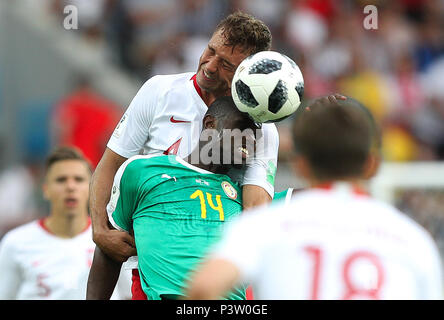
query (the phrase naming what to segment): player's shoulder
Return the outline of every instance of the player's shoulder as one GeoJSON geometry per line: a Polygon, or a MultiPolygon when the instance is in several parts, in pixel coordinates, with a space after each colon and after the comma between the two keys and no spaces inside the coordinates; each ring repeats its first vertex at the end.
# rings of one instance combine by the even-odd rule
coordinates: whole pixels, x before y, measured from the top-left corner
{"type": "MultiPolygon", "coordinates": [[[[193,169],[193,166],[187,163],[176,155],[166,155],[158,153],[160,154],[142,155],[136,155],[131,157],[124,162],[119,169],[117,175],[120,176],[124,175],[128,177],[129,176],[136,178],[140,177],[147,178],[150,176],[158,174],[159,172],[163,173],[167,173],[169,170],[186,167],[187,168],[193,169]]],[[[199,168],[194,167],[195,170],[199,170],[199,168]]]]}
{"type": "Polygon", "coordinates": [[[124,162],[122,166],[124,165],[128,168],[131,167],[131,168],[143,166],[148,164],[150,165],[158,163],[159,164],[165,165],[172,164],[170,165],[175,165],[178,163],[176,155],[167,155],[159,153],[155,153],[157,154],[143,155],[136,155],[129,158],[124,162]]]}
{"type": "Polygon", "coordinates": [[[377,199],[371,199],[371,201],[381,214],[381,217],[384,217],[389,224],[393,226],[400,230],[400,232],[404,232],[410,235],[413,244],[414,243],[420,244],[421,240],[427,244],[433,241],[432,237],[428,231],[420,224],[411,217],[397,208],[393,205],[382,201],[377,199]],[[388,221],[391,217],[392,221],[388,221]]]}
{"type": "Polygon", "coordinates": [[[176,156],[164,155],[155,153],[157,154],[143,155],[135,155],[127,159],[120,167],[118,171],[120,175],[124,174],[137,173],[140,175],[143,168],[147,168],[154,169],[157,164],[167,165],[169,163],[175,161],[176,156]]]}
{"type": "Polygon", "coordinates": [[[34,241],[39,238],[37,237],[42,234],[43,229],[40,225],[40,220],[35,220],[22,225],[10,230],[3,236],[2,241],[4,243],[15,244],[19,244],[30,240],[34,241]]]}
{"type": "Polygon", "coordinates": [[[142,87],[152,87],[154,86],[161,90],[170,90],[171,88],[175,88],[179,86],[188,82],[192,77],[195,74],[191,72],[184,73],[164,75],[156,75],[147,80],[142,87]]]}

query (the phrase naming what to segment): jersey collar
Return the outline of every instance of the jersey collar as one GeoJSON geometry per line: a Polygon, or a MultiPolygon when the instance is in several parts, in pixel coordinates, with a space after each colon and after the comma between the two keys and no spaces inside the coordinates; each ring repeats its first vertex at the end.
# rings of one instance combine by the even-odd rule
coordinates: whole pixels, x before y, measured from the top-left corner
{"type": "Polygon", "coordinates": [[[362,196],[369,196],[368,192],[367,192],[361,187],[356,184],[344,182],[327,182],[318,185],[312,188],[314,189],[330,191],[351,193],[352,194],[362,196]]]}
{"type": "Polygon", "coordinates": [[[194,88],[195,86],[196,91],[198,94],[202,99],[203,100],[202,94],[202,90],[199,86],[197,82],[197,74],[194,74],[191,78],[190,80],[194,81],[193,82],[194,88]]]}
{"type": "MultiPolygon", "coordinates": [[[[48,218],[43,218],[39,220],[38,219],[38,223],[41,228],[51,235],[57,237],[45,224],[45,220],[48,218]]],[[[86,232],[91,225],[91,220],[89,217],[88,220],[86,227],[77,235],[83,234],[82,233],[86,232]]]]}
{"type": "Polygon", "coordinates": [[[177,156],[176,155],[176,160],[183,165],[191,169],[200,173],[207,174],[215,174],[212,172],[208,171],[204,169],[199,168],[187,162],[181,158],[177,156]]]}

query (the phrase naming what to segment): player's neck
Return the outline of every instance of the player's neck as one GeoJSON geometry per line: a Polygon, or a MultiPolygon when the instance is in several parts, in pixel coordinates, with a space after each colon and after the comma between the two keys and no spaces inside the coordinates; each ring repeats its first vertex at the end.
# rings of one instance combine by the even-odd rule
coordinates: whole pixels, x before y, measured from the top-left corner
{"type": "Polygon", "coordinates": [[[210,92],[202,89],[201,93],[201,97],[204,102],[207,106],[207,107],[211,105],[217,98],[232,94],[229,92],[210,92]]]}
{"type": "Polygon", "coordinates": [[[228,174],[226,173],[230,170],[229,169],[227,165],[218,164],[214,164],[211,162],[207,164],[205,164],[201,161],[201,157],[200,157],[202,149],[202,147],[206,144],[202,141],[199,146],[195,148],[191,154],[188,157],[184,158],[185,161],[194,166],[201,169],[217,174],[228,174]]]}
{"type": "Polygon", "coordinates": [[[63,238],[72,238],[83,232],[89,224],[89,218],[86,214],[73,216],[67,215],[58,215],[52,214],[44,220],[44,225],[50,232],[56,236],[63,238]]]}

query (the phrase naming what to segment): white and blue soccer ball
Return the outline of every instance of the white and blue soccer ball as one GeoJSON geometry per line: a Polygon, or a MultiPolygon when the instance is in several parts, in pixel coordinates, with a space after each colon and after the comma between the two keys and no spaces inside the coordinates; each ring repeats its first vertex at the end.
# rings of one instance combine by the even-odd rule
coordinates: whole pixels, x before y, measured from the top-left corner
{"type": "Polygon", "coordinates": [[[233,100],[240,111],[248,113],[258,123],[277,122],[293,114],[300,106],[304,90],[304,82],[302,73],[296,63],[291,59],[285,55],[274,51],[263,51],[252,55],[243,60],[236,70],[233,79],[231,89],[233,100]]]}

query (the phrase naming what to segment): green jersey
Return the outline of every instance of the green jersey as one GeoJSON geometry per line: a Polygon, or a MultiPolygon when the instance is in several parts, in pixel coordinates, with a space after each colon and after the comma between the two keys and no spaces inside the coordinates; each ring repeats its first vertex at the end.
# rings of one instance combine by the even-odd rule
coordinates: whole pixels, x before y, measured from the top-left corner
{"type": "MultiPolygon", "coordinates": [[[[139,272],[143,289],[148,299],[175,298],[183,294],[184,285],[189,279],[190,273],[207,253],[210,246],[220,239],[223,226],[242,212],[242,197],[240,188],[225,175],[215,174],[193,166],[178,157],[162,155],[163,156],[135,156],[126,161],[117,172],[114,181],[110,202],[107,207],[110,222],[117,228],[129,232],[133,230],[138,254],[139,272]]],[[[243,287],[232,292],[227,298],[231,299],[245,299],[245,288],[243,287]]]]}

